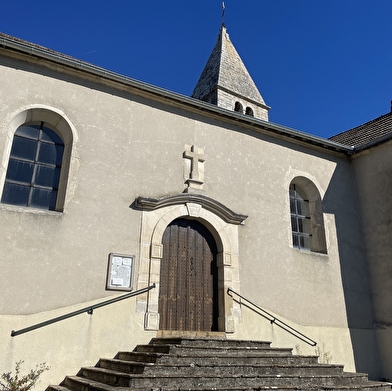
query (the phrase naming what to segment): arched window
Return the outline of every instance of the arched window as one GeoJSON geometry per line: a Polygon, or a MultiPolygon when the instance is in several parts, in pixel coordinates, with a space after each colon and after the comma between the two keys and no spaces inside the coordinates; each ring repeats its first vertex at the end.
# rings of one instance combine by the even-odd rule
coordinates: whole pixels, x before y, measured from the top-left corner
{"type": "Polygon", "coordinates": [[[234,111],[239,112],[242,114],[243,114],[243,107],[241,103],[237,101],[236,103],[235,101],[234,111]]]}
{"type": "Polygon", "coordinates": [[[292,233],[293,247],[301,249],[310,249],[311,245],[310,243],[311,239],[310,221],[309,208],[309,202],[306,198],[306,196],[300,187],[295,184],[291,184],[289,192],[290,196],[290,207],[291,219],[292,233]]]}
{"type": "Polygon", "coordinates": [[[327,251],[326,245],[322,203],[320,195],[315,185],[309,179],[302,177],[297,177],[291,182],[289,190],[292,237],[292,243],[294,248],[313,251],[313,252],[326,253],[327,251]]]}
{"type": "Polygon", "coordinates": [[[19,126],[14,135],[2,196],[1,202],[19,206],[31,207],[49,210],[56,210],[56,203],[58,194],[59,182],[64,149],[64,143],[62,139],[56,132],[43,122],[38,123],[32,123],[19,126]]]}
{"type": "Polygon", "coordinates": [[[250,107],[246,107],[246,109],[245,114],[250,116],[254,116],[254,113],[252,108],[250,107]]]}

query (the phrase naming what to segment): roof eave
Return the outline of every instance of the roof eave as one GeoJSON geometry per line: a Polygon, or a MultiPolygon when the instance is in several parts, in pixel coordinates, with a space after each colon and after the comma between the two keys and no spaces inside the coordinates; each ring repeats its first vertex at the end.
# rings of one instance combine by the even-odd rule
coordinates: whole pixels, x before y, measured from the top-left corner
{"type": "Polygon", "coordinates": [[[212,104],[161,88],[117,73],[73,58],[40,46],[34,45],[26,41],[19,40],[0,33],[0,46],[7,49],[30,55],[83,72],[115,82],[126,85],[136,90],[179,103],[183,105],[223,116],[229,119],[241,122],[245,124],[254,126],[255,130],[260,129],[283,136],[313,145],[347,154],[353,154],[354,148],[319,137],[315,136],[290,128],[221,108],[212,104]]]}
{"type": "Polygon", "coordinates": [[[353,149],[353,153],[355,154],[371,148],[391,140],[392,138],[392,132],[385,135],[371,141],[367,143],[357,147],[354,146],[353,149]]]}

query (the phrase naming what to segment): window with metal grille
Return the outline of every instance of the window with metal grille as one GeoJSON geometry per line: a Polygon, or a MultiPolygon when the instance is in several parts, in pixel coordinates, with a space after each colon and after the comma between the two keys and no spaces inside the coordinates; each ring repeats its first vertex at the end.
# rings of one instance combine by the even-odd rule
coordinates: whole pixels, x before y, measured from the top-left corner
{"type": "Polygon", "coordinates": [[[50,210],[55,210],[57,197],[61,166],[64,149],[64,143],[58,134],[42,122],[39,124],[26,124],[19,127],[15,132],[1,201],[3,203],[11,204],[19,206],[31,207],[50,210]]]}
{"type": "Polygon", "coordinates": [[[292,183],[289,190],[290,198],[290,207],[291,219],[292,233],[293,247],[301,249],[311,249],[311,232],[310,221],[309,202],[306,198],[306,196],[303,191],[299,187],[292,183]]]}

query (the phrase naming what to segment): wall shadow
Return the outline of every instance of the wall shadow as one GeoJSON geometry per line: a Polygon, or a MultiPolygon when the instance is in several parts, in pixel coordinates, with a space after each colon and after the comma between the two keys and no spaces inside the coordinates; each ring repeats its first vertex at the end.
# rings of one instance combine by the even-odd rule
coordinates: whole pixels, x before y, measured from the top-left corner
{"type": "Polygon", "coordinates": [[[366,250],[362,228],[356,188],[351,162],[347,159],[338,163],[323,200],[323,213],[333,214],[335,219],[340,266],[347,316],[347,320],[352,344],[355,363],[357,372],[363,372],[368,373],[370,379],[379,379],[382,375],[381,365],[374,327],[374,317],[366,250]]]}

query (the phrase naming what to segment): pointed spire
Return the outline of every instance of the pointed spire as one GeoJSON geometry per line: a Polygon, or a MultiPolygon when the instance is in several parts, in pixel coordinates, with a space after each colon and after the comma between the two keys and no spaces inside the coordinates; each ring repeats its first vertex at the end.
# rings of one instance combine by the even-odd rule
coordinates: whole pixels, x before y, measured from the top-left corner
{"type": "Polygon", "coordinates": [[[268,112],[269,108],[265,103],[261,95],[235,48],[231,42],[224,23],[222,24],[219,36],[210,56],[195,88],[192,94],[193,98],[199,99],[227,109],[249,114],[264,120],[268,120],[268,112]]]}

